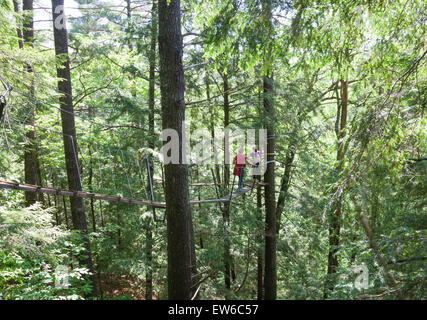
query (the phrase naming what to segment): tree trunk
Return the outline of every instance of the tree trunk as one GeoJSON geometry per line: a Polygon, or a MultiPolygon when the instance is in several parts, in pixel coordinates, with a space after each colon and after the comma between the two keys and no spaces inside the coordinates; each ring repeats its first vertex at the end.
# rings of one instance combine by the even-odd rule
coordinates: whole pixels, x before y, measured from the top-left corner
{"type": "MultiPolygon", "coordinates": [[[[225,191],[229,187],[230,173],[230,167],[229,162],[230,164],[229,143],[229,136],[226,130],[225,134],[224,147],[224,177],[223,181],[225,182],[223,187],[225,191]]],[[[224,73],[223,78],[223,88],[224,110],[224,128],[227,129],[230,123],[229,114],[230,110],[229,99],[229,92],[228,75],[224,73]]]]}
{"type": "Polygon", "coordinates": [[[273,78],[268,75],[263,77],[264,89],[264,107],[267,119],[268,119],[267,134],[267,168],[264,175],[265,189],[266,232],[265,241],[265,276],[264,280],[265,298],[267,300],[276,300],[277,282],[276,257],[276,212],[275,189],[275,171],[274,154],[275,150],[274,129],[273,79],[273,78]]]}
{"type": "MultiPolygon", "coordinates": [[[[257,248],[257,300],[262,300],[263,298],[263,255],[261,245],[257,248]]],[[[261,187],[259,184],[257,187],[257,201],[258,215],[257,219],[261,226],[262,220],[262,200],[261,187]]],[[[261,234],[258,238],[262,241],[262,237],[261,234]]]]}
{"type": "Polygon", "coordinates": [[[282,178],[279,196],[277,203],[276,214],[277,224],[277,228],[276,233],[278,236],[280,229],[281,221],[281,217],[284,207],[290,185],[291,175],[291,170],[295,155],[295,143],[291,143],[288,148],[286,157],[285,166],[285,170],[284,174],[282,178]]]}
{"type": "Polygon", "coordinates": [[[229,207],[228,207],[223,211],[224,237],[224,251],[223,255],[224,263],[224,278],[226,290],[225,297],[226,301],[230,299],[231,285],[231,275],[232,271],[231,268],[232,258],[230,252],[230,240],[227,231],[229,227],[229,207]]]}
{"type": "MultiPolygon", "coordinates": [[[[89,188],[89,192],[92,193],[94,192],[93,183],[93,168],[94,164],[92,152],[92,147],[91,142],[88,147],[89,153],[89,182],[88,180],[89,188]]],[[[93,198],[90,198],[90,208],[92,223],[92,231],[96,233],[96,222],[94,200],[93,198]]],[[[92,109],[91,106],[90,109],[92,109]]]]}
{"type": "MultiPolygon", "coordinates": [[[[131,10],[131,0],[126,0],[126,11],[128,20],[130,20],[132,16],[131,13],[132,15],[131,10]]],[[[155,2],[154,0],[153,2],[155,2]]]]}
{"type": "MultiPolygon", "coordinates": [[[[218,151],[217,147],[215,143],[215,118],[216,120],[214,107],[212,107],[211,102],[210,85],[209,74],[206,70],[205,80],[206,88],[206,96],[209,104],[210,120],[210,124],[211,138],[213,142],[214,164],[215,162],[215,174],[218,185],[220,186],[221,184],[220,165],[218,161],[218,151]]],[[[220,192],[221,194],[221,189],[220,192]]]]}
{"type": "MultiPolygon", "coordinates": [[[[55,212],[55,217],[56,225],[58,226],[60,225],[59,212],[60,212],[58,202],[58,196],[56,195],[53,196],[54,200],[55,212]]],[[[49,207],[51,206],[50,201],[49,199],[49,207]]]]}
{"type": "MultiPolygon", "coordinates": [[[[22,24],[20,20],[17,20],[17,27],[18,45],[20,49],[22,49],[24,48],[23,39],[22,28],[22,24]]],[[[15,13],[19,15],[21,12],[18,0],[13,0],[14,9],[15,13]]]]}
{"type": "Polygon", "coordinates": [[[193,221],[192,217],[192,213],[190,209],[190,230],[191,252],[191,270],[192,274],[191,275],[192,283],[191,298],[194,300],[199,300],[200,298],[199,289],[198,291],[197,284],[198,284],[200,280],[200,276],[197,270],[196,249],[195,243],[194,228],[192,221],[193,221]]]}
{"type": "Polygon", "coordinates": [[[153,258],[152,254],[153,238],[152,230],[150,225],[146,225],[145,230],[146,239],[145,248],[146,263],[147,267],[146,271],[145,290],[145,299],[148,300],[152,300],[153,296],[153,258]]]}
{"type": "MultiPolygon", "coordinates": [[[[231,205],[227,204],[222,211],[223,215],[224,233],[224,251],[223,255],[224,263],[224,279],[226,290],[225,298],[230,300],[231,285],[233,272],[233,264],[232,257],[230,253],[231,246],[229,237],[227,234],[228,227],[230,222],[230,206],[231,205]]],[[[228,74],[222,74],[223,80],[224,124],[224,128],[227,129],[230,123],[230,115],[229,92],[229,83],[228,74]]],[[[223,189],[226,191],[230,184],[230,164],[229,166],[230,159],[229,136],[226,130],[224,146],[224,176],[223,180],[224,182],[223,189]]]]}
{"type": "Polygon", "coordinates": [[[231,298],[229,293],[231,292],[231,283],[232,275],[234,272],[232,265],[233,265],[233,260],[230,251],[231,247],[230,242],[230,238],[228,234],[229,227],[230,221],[230,203],[226,204],[222,210],[223,220],[224,246],[223,258],[224,262],[224,279],[226,290],[225,299],[227,300],[231,298]]]}
{"type": "MultiPolygon", "coordinates": [[[[62,196],[63,207],[64,213],[64,217],[67,229],[69,229],[69,221],[68,217],[67,208],[66,197],[62,196]]],[[[64,189],[64,187],[62,183],[61,184],[61,189],[64,189]]]]}
{"type": "MultiPolygon", "coordinates": [[[[326,284],[324,295],[325,300],[328,296],[330,291],[333,291],[335,281],[335,277],[339,264],[337,253],[340,241],[341,217],[341,212],[343,193],[336,189],[337,193],[329,220],[329,241],[328,264],[326,284]]],[[[337,170],[339,177],[341,174],[343,169],[344,155],[344,145],[343,140],[345,136],[345,130],[347,119],[348,95],[348,84],[347,80],[341,80],[341,101],[338,100],[337,107],[337,120],[336,125],[338,129],[336,133],[337,135],[337,156],[336,158],[338,163],[337,170]]]]}
{"type": "Polygon", "coordinates": [[[182,65],[183,43],[181,31],[180,0],[159,0],[159,43],[161,98],[162,106],[162,129],[174,129],[179,135],[179,164],[165,164],[165,190],[167,225],[168,243],[168,298],[182,300],[191,298],[192,289],[191,248],[191,217],[189,201],[188,176],[188,165],[183,163],[185,156],[183,148],[184,138],[182,130],[185,117],[185,103],[184,96],[185,86],[183,64],[182,65]]]}
{"type": "MultiPolygon", "coordinates": [[[[30,105],[29,110],[25,111],[29,114],[28,121],[31,127],[25,132],[26,140],[24,159],[24,169],[25,181],[27,184],[40,185],[41,183],[37,168],[39,168],[37,157],[37,148],[35,122],[35,113],[36,111],[34,106],[31,102],[30,105]]],[[[33,10],[33,0],[23,0],[23,11],[25,15],[23,22],[23,33],[22,31],[23,41],[18,38],[19,46],[23,48],[24,46],[33,47],[34,45],[34,33],[33,10]]],[[[25,195],[26,201],[26,205],[29,206],[33,204],[37,201],[41,201],[43,197],[41,193],[36,193],[26,192],[25,195]]],[[[29,90],[29,98],[32,99],[35,95],[34,81],[31,79],[31,83],[29,90]]],[[[27,72],[32,79],[33,76],[33,69],[31,65],[27,63],[25,67],[27,72]]],[[[14,3],[14,9],[19,11],[19,7],[18,3],[14,3]]],[[[17,32],[19,37],[21,32],[18,26],[17,32]]]]}
{"type": "MultiPolygon", "coordinates": [[[[127,23],[127,27],[130,33],[131,33],[130,27],[131,23],[132,15],[131,4],[131,0],[126,0],[126,5],[127,23]]],[[[131,37],[129,37],[128,42],[128,46],[130,50],[133,50],[133,47],[131,37]]],[[[154,0],[153,2],[155,2],[154,0]]]]}
{"type": "MultiPolygon", "coordinates": [[[[52,0],[52,13],[54,25],[54,33],[55,53],[58,60],[61,61],[57,69],[57,75],[60,80],[58,82],[58,89],[62,94],[59,99],[61,110],[62,128],[64,140],[64,149],[66,164],[67,176],[69,189],[75,191],[82,191],[82,188],[78,158],[78,148],[76,136],[72,91],[70,68],[70,64],[68,56],[68,47],[67,30],[65,25],[65,21],[61,21],[61,15],[64,14],[64,0],[52,0]]],[[[97,293],[89,241],[84,201],[79,197],[70,197],[71,209],[73,228],[79,231],[84,244],[85,249],[83,253],[84,258],[79,258],[79,263],[86,266],[89,270],[91,274],[91,292],[87,295],[96,297],[97,293]]]]}
{"type": "MultiPolygon", "coordinates": [[[[151,24],[151,38],[149,58],[149,102],[148,100],[149,108],[149,119],[148,123],[149,127],[149,148],[153,150],[155,149],[155,121],[154,117],[155,113],[155,76],[156,54],[156,48],[158,28],[157,13],[157,1],[153,1],[151,12],[152,17],[151,24]]],[[[147,225],[145,230],[146,236],[146,255],[147,265],[145,299],[148,300],[152,300],[153,290],[153,281],[152,248],[153,238],[151,226],[147,225]]],[[[150,160],[150,166],[154,172],[154,163],[150,160]]],[[[148,194],[150,191],[150,187],[148,182],[147,188],[148,194]]]]}

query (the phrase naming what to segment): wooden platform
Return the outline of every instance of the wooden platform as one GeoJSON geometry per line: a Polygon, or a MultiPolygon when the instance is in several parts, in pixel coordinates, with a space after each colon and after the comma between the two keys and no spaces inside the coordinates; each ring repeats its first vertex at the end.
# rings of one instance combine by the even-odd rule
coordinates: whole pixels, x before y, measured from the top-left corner
{"type": "Polygon", "coordinates": [[[232,191],[234,192],[231,194],[231,198],[230,200],[230,195],[225,196],[219,199],[219,200],[223,200],[220,202],[227,202],[242,195],[247,192],[251,190],[250,188],[243,188],[240,190],[237,189],[232,191]]]}

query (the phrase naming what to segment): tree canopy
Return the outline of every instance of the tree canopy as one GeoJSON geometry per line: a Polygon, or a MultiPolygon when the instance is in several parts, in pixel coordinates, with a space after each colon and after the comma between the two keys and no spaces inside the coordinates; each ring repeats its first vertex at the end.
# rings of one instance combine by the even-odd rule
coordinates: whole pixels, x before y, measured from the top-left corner
{"type": "MultiPolygon", "coordinates": [[[[77,0],[60,8],[64,1],[0,0],[0,299],[307,299],[426,299],[427,245],[427,78],[426,2],[421,0],[389,1],[333,0],[154,0],[77,0]],[[262,152],[265,169],[259,182],[254,182],[251,163],[246,165],[243,190],[236,190],[239,179],[233,173],[233,160],[240,146],[232,140],[225,129],[237,131],[266,130],[266,143],[262,152]],[[162,131],[170,128],[178,131],[180,161],[185,157],[183,146],[188,138],[188,151],[200,143],[195,133],[205,131],[209,141],[217,141],[210,152],[217,162],[168,164],[164,161],[162,131]]],[[[247,145],[244,151],[250,161],[253,145],[247,145]]],[[[195,160],[202,160],[202,153],[196,153],[195,160]]]]}

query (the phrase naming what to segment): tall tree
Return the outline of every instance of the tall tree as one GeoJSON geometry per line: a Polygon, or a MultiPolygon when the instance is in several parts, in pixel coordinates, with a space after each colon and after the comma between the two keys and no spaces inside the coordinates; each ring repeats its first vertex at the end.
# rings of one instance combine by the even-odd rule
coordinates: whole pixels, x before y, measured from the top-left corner
{"type": "MultiPolygon", "coordinates": [[[[340,243],[341,215],[343,194],[343,191],[340,187],[335,190],[333,205],[333,209],[329,217],[329,241],[328,264],[326,284],[324,294],[324,298],[328,298],[329,291],[332,291],[335,283],[335,276],[339,263],[337,255],[339,243],[340,243]]],[[[344,166],[344,161],[345,151],[344,146],[345,130],[347,122],[348,106],[348,79],[340,79],[340,95],[337,94],[337,110],[335,126],[337,141],[337,152],[336,156],[337,164],[337,169],[338,175],[342,175],[344,166]]]]}
{"type": "MultiPolygon", "coordinates": [[[[262,240],[262,234],[257,238],[261,238],[259,239],[260,245],[257,249],[257,300],[263,300],[263,265],[263,254],[261,244],[263,243],[262,240]]],[[[261,225],[263,216],[262,215],[262,189],[261,185],[257,185],[257,220],[261,225]]]]}
{"type": "MultiPolygon", "coordinates": [[[[209,104],[210,124],[209,125],[211,136],[212,141],[216,142],[215,137],[215,123],[216,115],[215,108],[211,105],[212,101],[211,97],[210,80],[210,75],[208,71],[206,70],[205,80],[206,88],[206,94],[207,100],[209,104]]],[[[215,142],[213,145],[213,149],[215,168],[215,175],[218,186],[218,189],[221,190],[221,184],[220,165],[218,157],[218,147],[215,142]]]]}
{"type": "MultiPolygon", "coordinates": [[[[223,104],[224,112],[224,128],[227,129],[230,124],[230,114],[229,91],[229,77],[226,71],[222,74],[223,82],[223,96],[224,106],[223,104]]],[[[224,177],[223,179],[224,183],[223,187],[225,191],[229,187],[230,171],[230,157],[229,150],[230,152],[229,139],[229,135],[227,131],[225,133],[224,157],[224,177]]]]}
{"type": "Polygon", "coordinates": [[[188,177],[188,165],[182,162],[186,156],[183,149],[184,139],[182,130],[185,117],[185,103],[184,98],[185,84],[182,60],[183,50],[183,40],[181,30],[180,0],[159,0],[159,41],[161,97],[162,111],[162,129],[174,129],[179,135],[179,164],[165,164],[165,191],[168,241],[168,299],[191,299],[192,274],[191,269],[191,216],[189,200],[188,177]]]}
{"type": "MultiPolygon", "coordinates": [[[[127,28],[130,28],[132,21],[132,13],[131,0],[126,0],[126,6],[127,24],[127,28]]],[[[130,50],[133,50],[132,40],[130,37],[128,40],[128,45],[130,50]]],[[[153,1],[153,6],[155,2],[156,1],[153,1]]]]}
{"type": "MultiPolygon", "coordinates": [[[[149,108],[149,119],[148,123],[149,129],[149,142],[148,144],[150,149],[154,150],[155,146],[155,80],[156,72],[155,74],[156,58],[156,49],[158,28],[157,13],[157,1],[153,1],[151,12],[151,33],[149,57],[149,98],[148,102],[149,108]]],[[[146,255],[148,266],[146,274],[146,287],[145,296],[146,300],[151,300],[153,292],[152,247],[153,238],[151,226],[147,224],[146,229],[146,255]]],[[[150,158],[150,166],[154,171],[154,163],[150,158]]],[[[150,192],[150,186],[147,184],[148,192],[150,192]]],[[[130,3],[130,0],[127,1],[130,3]]]]}
{"type": "Polygon", "coordinates": [[[265,276],[264,280],[265,296],[265,300],[272,300],[276,299],[277,281],[276,258],[276,211],[275,188],[275,171],[274,154],[275,150],[274,131],[274,106],[272,97],[273,93],[273,78],[269,76],[264,76],[263,80],[264,84],[264,108],[268,118],[267,133],[267,168],[264,175],[265,189],[265,208],[266,216],[265,220],[266,224],[265,249],[265,276]]]}
{"type": "MultiPolygon", "coordinates": [[[[30,126],[26,133],[26,140],[27,142],[25,148],[24,160],[25,174],[25,182],[29,184],[40,185],[41,181],[39,169],[38,157],[37,155],[38,151],[36,138],[35,119],[36,110],[34,105],[30,101],[28,113],[28,122],[30,126]]],[[[34,12],[33,7],[33,0],[23,0],[23,12],[24,16],[23,23],[23,30],[21,33],[19,25],[17,31],[18,37],[22,34],[22,38],[18,39],[19,45],[22,48],[26,47],[29,48],[34,48],[34,23],[33,16],[34,12]]],[[[26,71],[30,76],[30,80],[31,82],[28,95],[30,99],[33,99],[35,95],[35,89],[33,77],[33,68],[30,63],[26,63],[25,66],[26,71]]],[[[37,201],[43,201],[42,193],[39,194],[30,192],[26,192],[25,196],[27,207],[33,204],[37,201]]],[[[14,3],[15,12],[19,13],[19,5],[17,0],[14,3]]]]}
{"type": "MultiPolygon", "coordinates": [[[[21,19],[18,18],[17,21],[17,31],[18,41],[18,45],[20,49],[23,49],[24,45],[23,44],[23,36],[22,32],[21,19]]],[[[13,0],[14,9],[15,13],[19,16],[21,13],[19,0],[13,0]]]]}
{"type": "Polygon", "coordinates": [[[278,234],[280,230],[281,220],[281,216],[284,209],[285,203],[288,196],[288,191],[290,186],[291,176],[291,171],[293,163],[295,156],[295,143],[291,143],[288,147],[287,154],[286,152],[285,169],[284,174],[283,174],[280,187],[279,197],[277,201],[276,214],[276,222],[277,220],[276,233],[278,234]]]}
{"type": "MultiPolygon", "coordinates": [[[[271,42],[273,38],[267,39],[270,44],[264,55],[264,74],[263,79],[264,97],[263,99],[265,114],[267,121],[267,167],[264,175],[265,189],[266,234],[265,239],[265,276],[264,280],[265,300],[272,300],[276,299],[277,291],[276,247],[276,223],[277,225],[276,216],[275,183],[275,133],[274,126],[275,118],[274,101],[273,97],[274,93],[274,80],[272,74],[272,68],[271,53],[272,47],[271,42]]],[[[267,0],[262,2],[264,25],[269,35],[273,32],[272,19],[272,5],[271,1],[267,0]]]]}
{"type": "MultiPolygon", "coordinates": [[[[223,254],[224,266],[224,283],[227,291],[225,295],[226,299],[231,299],[230,295],[233,269],[232,271],[232,257],[230,253],[231,248],[230,239],[227,230],[229,229],[230,219],[230,203],[227,203],[222,210],[224,230],[224,250],[223,254]]],[[[229,91],[229,76],[224,67],[224,71],[220,73],[223,80],[223,99],[224,121],[224,128],[227,129],[230,123],[230,114],[229,91]]],[[[224,182],[223,189],[227,190],[230,183],[230,155],[229,134],[226,130],[225,134],[224,155],[224,175],[223,180],[224,182]]]]}
{"type": "MultiPolygon", "coordinates": [[[[72,90],[70,67],[70,63],[68,53],[68,36],[65,21],[64,0],[52,0],[52,10],[54,37],[55,52],[57,60],[57,65],[58,89],[61,94],[59,101],[61,109],[62,128],[64,143],[64,148],[68,185],[71,191],[82,191],[82,187],[78,155],[78,147],[77,143],[74,112],[72,90]]],[[[88,296],[96,296],[97,294],[89,239],[84,201],[81,197],[74,196],[70,198],[72,219],[74,229],[78,230],[83,241],[85,250],[79,258],[80,264],[87,266],[91,274],[91,291],[88,296]]]]}

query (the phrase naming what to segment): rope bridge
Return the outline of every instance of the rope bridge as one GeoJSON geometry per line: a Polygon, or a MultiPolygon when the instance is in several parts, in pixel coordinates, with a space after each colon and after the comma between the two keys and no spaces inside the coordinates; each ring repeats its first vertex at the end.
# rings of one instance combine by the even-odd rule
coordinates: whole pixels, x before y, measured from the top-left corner
{"type": "MultiPolygon", "coordinates": [[[[54,176],[66,177],[65,170],[61,171],[60,165],[63,165],[65,161],[61,161],[59,166],[51,160],[55,158],[48,155],[47,160],[54,164],[47,164],[47,170],[50,166],[50,175],[44,177],[46,184],[49,179],[52,183],[52,187],[25,183],[5,181],[0,178],[0,189],[18,190],[43,194],[71,197],[92,198],[90,199],[127,203],[152,207],[155,216],[155,208],[166,209],[166,202],[154,199],[153,182],[157,181],[163,183],[165,179],[153,176],[149,162],[155,160],[145,155],[142,159],[146,164],[147,181],[142,174],[141,156],[137,153],[132,155],[129,151],[115,147],[97,144],[80,138],[78,148],[76,138],[55,130],[51,127],[46,128],[28,121],[29,113],[24,120],[13,117],[9,113],[22,114],[14,105],[8,103],[12,89],[4,80],[0,78],[7,92],[1,97],[2,107],[0,121],[4,142],[3,146],[7,147],[9,154],[16,157],[24,152],[22,144],[29,144],[28,138],[23,134],[24,141],[19,140],[19,138],[11,137],[11,133],[15,133],[15,137],[20,132],[25,132],[29,127],[38,132],[40,142],[49,141],[48,146],[44,147],[42,143],[38,148],[43,148],[47,152],[55,152],[55,138],[60,137],[57,141],[56,148],[60,148],[63,143],[62,139],[70,138],[73,142],[74,160],[79,172],[79,178],[82,183],[81,162],[89,164],[92,171],[89,186],[92,192],[68,190],[54,186],[55,182],[54,176]],[[119,189],[116,182],[116,176],[121,176],[129,191],[129,196],[104,194],[106,189],[105,182],[113,186],[115,190],[119,189]],[[101,165],[101,161],[105,163],[105,157],[101,157],[99,150],[103,148],[107,156],[112,162],[113,166],[108,169],[101,165]],[[79,160],[77,154],[77,148],[81,149],[85,145],[88,149],[87,155],[79,160]],[[98,192],[93,192],[93,171],[98,171],[99,175],[96,179],[98,183],[98,192]],[[136,191],[131,188],[131,180],[140,180],[141,185],[136,191]],[[136,158],[136,167],[125,160],[126,155],[131,155],[136,158]],[[136,199],[141,189],[145,193],[140,196],[151,200],[136,199]],[[107,181],[102,178],[106,176],[105,170],[109,171],[107,181]],[[118,174],[114,172],[113,168],[121,169],[118,174]],[[18,145],[17,149],[12,151],[13,145],[18,145]],[[94,160],[96,154],[97,167],[94,160]],[[15,139],[16,144],[11,143],[15,139]],[[148,189],[150,194],[146,194],[148,189]]],[[[210,203],[228,203],[228,207],[232,200],[253,189],[255,181],[250,188],[245,188],[233,192],[234,184],[234,179],[230,194],[222,197],[216,192],[218,198],[190,201],[190,205],[196,205],[210,203]]],[[[198,187],[205,186],[219,186],[212,171],[214,182],[197,182],[189,185],[198,187]]],[[[30,103],[35,103],[24,95],[25,100],[30,103]]],[[[19,90],[13,91],[19,95],[19,90]]],[[[58,118],[57,124],[61,124],[58,118]]],[[[156,194],[157,198],[162,195],[156,194]]],[[[260,183],[256,184],[265,185],[260,183]]]]}
{"type": "MultiPolygon", "coordinates": [[[[151,206],[157,208],[166,208],[166,202],[154,202],[147,200],[141,200],[129,198],[118,196],[112,196],[101,194],[87,192],[81,191],[73,191],[57,189],[53,188],[27,184],[21,184],[12,182],[8,182],[0,180],[0,188],[6,189],[19,190],[28,192],[32,192],[73,197],[92,198],[98,200],[104,200],[108,201],[128,203],[140,205],[151,206]]],[[[202,200],[190,201],[190,205],[194,205],[208,203],[225,203],[251,190],[250,188],[245,188],[240,192],[236,192],[231,196],[226,196],[218,199],[202,200]]]]}

